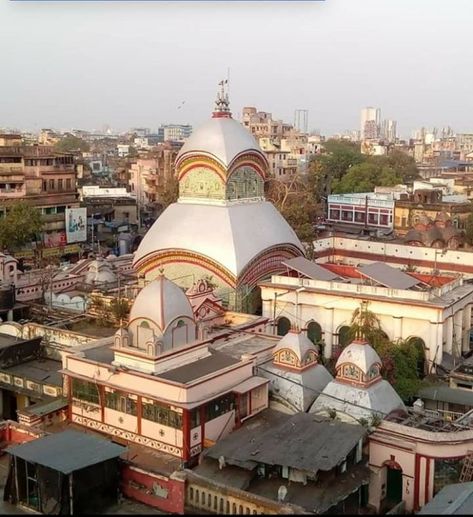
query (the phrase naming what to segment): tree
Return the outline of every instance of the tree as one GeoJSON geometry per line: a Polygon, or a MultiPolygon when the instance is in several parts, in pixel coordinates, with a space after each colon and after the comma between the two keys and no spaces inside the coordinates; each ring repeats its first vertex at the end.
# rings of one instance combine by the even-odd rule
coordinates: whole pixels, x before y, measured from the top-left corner
{"type": "Polygon", "coordinates": [[[178,198],[179,194],[179,183],[174,175],[173,175],[164,182],[164,186],[158,187],[157,192],[158,196],[158,200],[161,205],[163,210],[171,204],[176,202],[178,198]]]}
{"type": "Polygon", "coordinates": [[[110,303],[110,307],[111,313],[116,321],[120,321],[128,316],[130,309],[130,304],[128,300],[124,298],[114,298],[110,303]]]}
{"type": "Polygon", "coordinates": [[[8,248],[13,250],[18,249],[25,245],[30,243],[34,239],[38,237],[43,227],[43,223],[41,215],[38,209],[32,207],[25,202],[20,201],[9,208],[5,217],[0,220],[0,246],[3,248],[8,248]]]}
{"type": "Polygon", "coordinates": [[[75,151],[88,152],[90,149],[90,145],[84,140],[80,138],[73,135],[66,135],[60,140],[56,143],[54,147],[56,151],[61,152],[71,152],[75,151]]]}
{"type": "Polygon", "coordinates": [[[366,160],[366,162],[353,166],[342,178],[333,180],[333,192],[338,194],[349,193],[372,192],[376,186],[393,186],[402,183],[403,179],[394,169],[386,165],[381,165],[381,162],[375,163],[366,160]]]}
{"type": "Polygon", "coordinates": [[[316,201],[332,192],[332,182],[335,180],[339,181],[351,168],[364,162],[368,158],[361,154],[357,145],[350,142],[332,140],[328,140],[324,145],[327,154],[317,156],[310,162],[309,166],[308,175],[309,185],[316,201]]]}
{"type": "Polygon", "coordinates": [[[352,339],[359,338],[365,338],[379,355],[382,362],[382,372],[383,376],[394,388],[398,394],[404,401],[408,401],[414,397],[420,386],[421,382],[418,375],[417,364],[418,360],[419,350],[408,341],[403,340],[399,340],[395,342],[389,340],[387,336],[382,330],[379,319],[373,312],[368,309],[368,303],[363,303],[360,307],[355,310],[352,316],[350,328],[350,335],[352,339]]]}

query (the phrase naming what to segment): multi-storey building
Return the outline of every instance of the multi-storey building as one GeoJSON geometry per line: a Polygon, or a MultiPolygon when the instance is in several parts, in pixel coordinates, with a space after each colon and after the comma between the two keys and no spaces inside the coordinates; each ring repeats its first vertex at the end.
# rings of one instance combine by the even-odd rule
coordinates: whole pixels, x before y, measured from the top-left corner
{"type": "Polygon", "coordinates": [[[361,110],[361,123],[360,127],[362,140],[369,139],[375,139],[379,137],[380,128],[381,122],[381,111],[379,108],[367,107],[361,110]]]}
{"type": "Polygon", "coordinates": [[[169,124],[163,125],[158,129],[158,137],[159,141],[163,142],[168,141],[176,141],[181,142],[189,138],[192,133],[193,129],[191,125],[173,124],[169,124]]]}
{"type": "Polygon", "coordinates": [[[280,120],[273,120],[271,113],[259,111],[253,107],[244,107],[242,115],[242,123],[255,138],[267,137],[275,139],[276,138],[282,138],[290,135],[293,131],[293,126],[280,120]]]}
{"type": "Polygon", "coordinates": [[[242,114],[242,124],[258,141],[267,158],[270,163],[270,170],[276,178],[283,180],[290,179],[295,172],[304,172],[308,161],[309,154],[315,154],[314,145],[309,143],[309,139],[307,134],[299,132],[290,124],[285,123],[280,120],[274,120],[271,113],[257,111],[255,107],[244,107],[242,114]]]}
{"type": "Polygon", "coordinates": [[[138,205],[143,212],[153,212],[154,207],[160,200],[160,192],[172,178],[174,173],[174,162],[177,155],[177,150],[173,148],[168,148],[163,146],[145,158],[139,159],[131,165],[129,183],[131,192],[135,194],[137,199],[138,205]]]}
{"type": "Polygon", "coordinates": [[[260,145],[265,154],[269,164],[269,173],[275,178],[282,181],[290,180],[297,171],[297,166],[298,164],[297,159],[292,156],[290,151],[286,149],[282,149],[282,145],[274,142],[269,137],[263,137],[259,139],[260,145]]]}
{"type": "Polygon", "coordinates": [[[382,135],[383,139],[390,143],[392,143],[396,141],[397,135],[397,122],[394,120],[384,120],[382,126],[382,135]]]}
{"type": "Polygon", "coordinates": [[[370,192],[368,193],[361,193],[339,194],[329,195],[327,200],[328,208],[328,221],[334,223],[352,224],[367,228],[376,228],[393,229],[393,218],[395,206],[395,200],[394,193],[384,193],[370,192]]]}
{"type": "Polygon", "coordinates": [[[0,215],[4,216],[9,207],[19,200],[24,200],[41,211],[45,222],[43,237],[46,241],[55,232],[64,233],[65,227],[65,209],[79,206],[76,184],[76,174],[73,156],[69,154],[55,152],[51,146],[5,146],[0,148],[0,215]]]}

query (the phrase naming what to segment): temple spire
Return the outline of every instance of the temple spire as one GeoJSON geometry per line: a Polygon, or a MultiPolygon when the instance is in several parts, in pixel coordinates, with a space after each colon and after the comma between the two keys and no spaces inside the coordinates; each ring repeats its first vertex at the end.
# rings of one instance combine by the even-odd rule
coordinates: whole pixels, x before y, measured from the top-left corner
{"type": "Polygon", "coordinates": [[[228,79],[219,82],[220,89],[217,94],[217,97],[215,103],[215,108],[213,114],[213,118],[220,118],[222,117],[227,118],[231,118],[231,114],[229,106],[228,85],[228,79]]]}

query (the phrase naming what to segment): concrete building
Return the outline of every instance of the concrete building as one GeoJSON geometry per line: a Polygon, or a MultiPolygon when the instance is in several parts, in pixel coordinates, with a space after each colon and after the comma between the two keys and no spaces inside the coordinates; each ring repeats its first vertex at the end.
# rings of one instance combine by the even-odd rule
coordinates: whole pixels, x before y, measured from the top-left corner
{"type": "MultiPolygon", "coordinates": [[[[63,372],[65,376],[69,401],[70,421],[160,451],[181,459],[184,464],[195,463],[207,440],[217,441],[242,422],[268,407],[268,380],[254,374],[255,357],[247,354],[230,354],[211,345],[219,337],[218,333],[204,340],[196,339],[208,325],[223,324],[233,316],[227,313],[210,298],[207,303],[217,311],[213,320],[199,319],[204,300],[193,306],[182,290],[174,283],[161,276],[145,287],[138,295],[131,310],[128,325],[119,329],[113,339],[113,346],[100,342],[65,358],[63,372]]],[[[266,322],[263,318],[250,318],[238,330],[248,331],[247,340],[255,332],[262,331],[266,322]]],[[[225,332],[220,332],[220,338],[229,337],[225,332]]]]}
{"type": "Polygon", "coordinates": [[[425,505],[446,486],[459,482],[463,465],[471,453],[473,442],[473,428],[471,424],[471,412],[453,421],[447,420],[437,413],[420,408],[410,410],[408,415],[390,417],[382,422],[369,437],[369,464],[371,472],[369,503],[379,513],[385,513],[399,503],[404,502],[406,512],[416,512],[425,505]]]}
{"type": "Polygon", "coordinates": [[[57,153],[51,146],[5,146],[0,148],[0,216],[4,216],[9,207],[19,200],[24,201],[40,210],[44,221],[44,232],[43,239],[45,243],[52,234],[63,234],[65,242],[65,209],[79,207],[78,196],[76,185],[76,175],[73,154],[57,153]]]}
{"type": "Polygon", "coordinates": [[[473,300],[473,286],[465,283],[461,278],[441,277],[437,280],[432,276],[415,273],[405,273],[380,262],[359,267],[339,266],[332,264],[317,265],[306,261],[290,261],[285,261],[286,273],[272,276],[271,280],[259,283],[263,304],[263,315],[273,320],[275,333],[282,335],[287,333],[291,325],[299,325],[302,331],[308,333],[310,326],[320,329],[324,357],[331,358],[339,349],[338,345],[347,345],[347,333],[353,313],[364,302],[369,302],[369,309],[377,315],[386,334],[393,341],[398,339],[409,340],[425,352],[426,371],[435,371],[436,366],[442,363],[445,355],[459,357],[470,350],[471,311],[473,300]]]}
{"type": "Polygon", "coordinates": [[[397,136],[397,122],[394,120],[390,120],[388,119],[383,121],[382,126],[381,136],[383,140],[389,143],[392,143],[396,142],[397,136]]]}
{"type": "Polygon", "coordinates": [[[330,194],[327,199],[327,221],[331,223],[339,223],[351,225],[355,225],[360,228],[376,228],[389,230],[393,229],[394,222],[395,197],[400,195],[394,192],[386,193],[369,192],[365,193],[337,194],[330,194]]]}
{"type": "Polygon", "coordinates": [[[362,140],[366,140],[375,139],[379,138],[380,134],[381,124],[381,111],[379,108],[368,107],[361,109],[361,119],[360,126],[361,136],[362,140]]]}
{"type": "Polygon", "coordinates": [[[191,136],[193,130],[192,126],[188,124],[184,125],[180,124],[163,124],[158,130],[158,137],[160,142],[174,141],[179,142],[183,142],[191,136]]]}
{"type": "Polygon", "coordinates": [[[160,207],[160,202],[163,191],[172,180],[174,176],[174,163],[178,153],[177,149],[167,146],[162,146],[157,151],[153,151],[149,157],[136,160],[130,167],[130,176],[129,183],[130,191],[136,196],[142,218],[151,215],[156,217],[160,207]]]}

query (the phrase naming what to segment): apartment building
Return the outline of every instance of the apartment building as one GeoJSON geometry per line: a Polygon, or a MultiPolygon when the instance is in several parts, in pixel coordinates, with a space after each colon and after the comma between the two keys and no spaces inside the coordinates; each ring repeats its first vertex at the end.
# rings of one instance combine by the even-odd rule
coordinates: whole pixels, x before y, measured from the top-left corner
{"type": "Polygon", "coordinates": [[[65,231],[65,209],[79,207],[78,196],[76,188],[76,171],[72,154],[60,153],[54,151],[53,147],[37,145],[31,146],[0,146],[0,217],[4,216],[9,207],[17,201],[24,200],[41,211],[45,221],[43,236],[48,241],[50,234],[65,231]]]}
{"type": "Polygon", "coordinates": [[[141,158],[131,165],[129,184],[131,192],[136,195],[138,205],[142,212],[153,213],[155,205],[160,201],[160,192],[172,178],[174,171],[174,162],[177,155],[177,149],[170,147],[162,147],[145,158],[141,158]]]}

